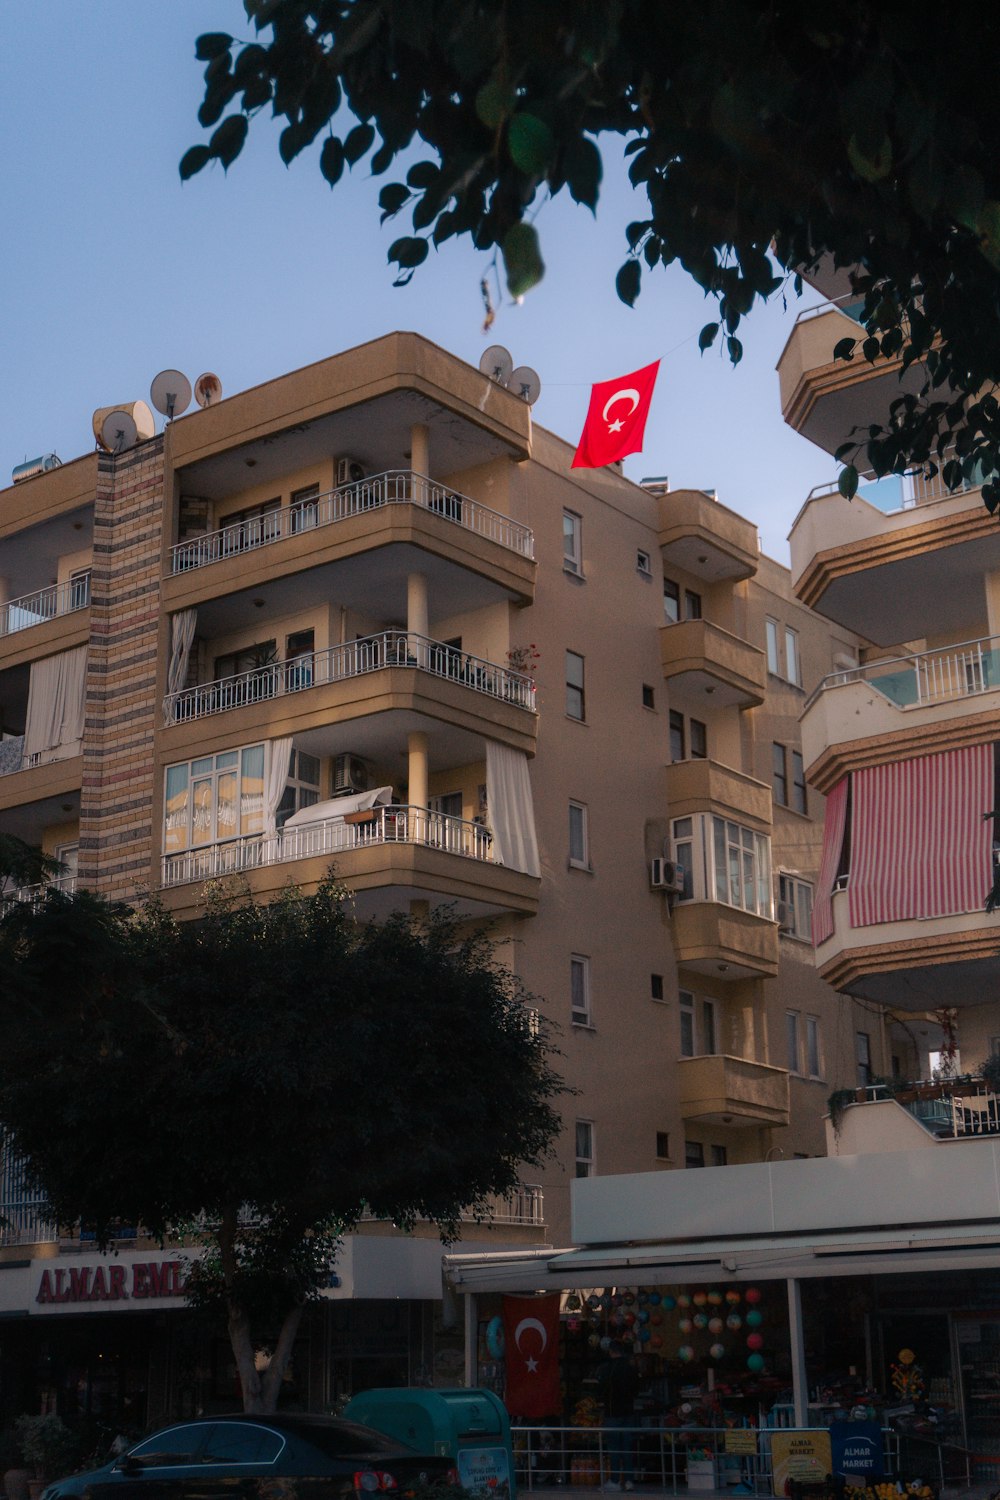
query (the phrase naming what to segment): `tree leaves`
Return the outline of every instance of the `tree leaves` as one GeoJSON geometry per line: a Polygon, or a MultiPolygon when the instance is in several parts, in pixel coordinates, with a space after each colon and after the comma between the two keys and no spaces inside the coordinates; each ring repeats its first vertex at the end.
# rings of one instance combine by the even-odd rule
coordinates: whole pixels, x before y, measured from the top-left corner
{"type": "Polygon", "coordinates": [[[223,33],[206,33],[197,38],[195,48],[195,56],[198,60],[210,61],[221,55],[229,52],[234,40],[230,35],[223,33]]]}
{"type": "Polygon", "coordinates": [[[538,236],[533,226],[519,222],[511,228],[504,237],[502,249],[508,288],[514,298],[521,297],[542,279],[545,269],[541,254],[538,236]]]}
{"type": "Polygon", "coordinates": [[[549,126],[540,118],[526,111],[514,116],[509,125],[507,143],[510,156],[519,169],[529,176],[542,175],[554,154],[555,144],[553,134],[549,126]]]}
{"type": "Polygon", "coordinates": [[[630,258],[620,268],[616,277],[616,290],[620,300],[630,307],[634,306],[640,290],[641,282],[641,265],[635,258],[630,258]]]}
{"type": "Polygon", "coordinates": [[[838,477],[838,491],[846,499],[851,500],[857,492],[859,480],[858,472],[854,464],[848,464],[841,471],[838,477]]]}

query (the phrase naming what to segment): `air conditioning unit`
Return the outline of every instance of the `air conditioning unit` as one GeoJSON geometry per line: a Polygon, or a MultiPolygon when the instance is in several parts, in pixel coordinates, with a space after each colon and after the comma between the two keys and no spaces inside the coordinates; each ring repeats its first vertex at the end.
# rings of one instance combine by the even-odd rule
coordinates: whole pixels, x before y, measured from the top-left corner
{"type": "Polygon", "coordinates": [[[355,755],[345,753],[333,757],[333,796],[367,791],[369,787],[369,772],[366,763],[355,755]]]}
{"type": "Polygon", "coordinates": [[[651,860],[650,873],[650,885],[652,889],[660,889],[672,894],[682,894],[684,887],[684,870],[678,863],[660,858],[655,858],[651,860]]]}
{"type": "Polygon", "coordinates": [[[336,459],[336,483],[337,487],[359,482],[368,476],[363,465],[353,457],[343,456],[336,459]]]}
{"type": "Polygon", "coordinates": [[[776,915],[779,929],[782,933],[794,933],[794,912],[790,903],[784,902],[778,902],[776,915]]]}

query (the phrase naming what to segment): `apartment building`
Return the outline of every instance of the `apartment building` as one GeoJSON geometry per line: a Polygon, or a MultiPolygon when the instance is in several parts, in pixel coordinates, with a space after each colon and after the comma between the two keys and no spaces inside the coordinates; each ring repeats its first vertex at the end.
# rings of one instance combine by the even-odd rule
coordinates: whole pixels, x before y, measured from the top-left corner
{"type": "MultiPolygon", "coordinates": [[[[569,1183],[580,1176],[741,1163],[822,1153],[825,1098],[865,1069],[889,1071],[881,1003],[839,997],[816,970],[809,939],[827,783],[808,785],[798,720],[810,689],[858,660],[858,635],[795,599],[787,570],[759,554],[755,526],[707,492],[628,482],[618,470],[570,471],[571,446],[534,424],[519,397],[421,338],[400,332],[184,416],[122,454],[92,453],[16,484],[0,497],[0,825],[60,856],[72,882],[130,901],[153,889],[182,918],[196,915],[205,879],[233,873],[264,899],[293,879],[307,889],[334,863],[363,919],[451,904],[464,920],[489,922],[500,952],[562,1030],[562,1070],[573,1087],[555,1160],[471,1244],[564,1243],[569,1235],[569,1183]]],[[[350,1237],[342,1276],[301,1357],[303,1399],[316,1406],[367,1383],[453,1376],[453,1335],[439,1323],[440,1249],[431,1235],[404,1241],[375,1224],[350,1237]]],[[[0,1371],[33,1349],[32,1329],[63,1316],[85,1354],[86,1320],[109,1310],[39,1297],[43,1274],[87,1249],[46,1234],[8,1186],[0,1312],[38,1313],[0,1343],[0,1371]]],[[[177,1332],[143,1398],[149,1419],[231,1394],[185,1342],[175,1285],[161,1269],[151,1281],[177,1332]]]]}
{"type": "MultiPolygon", "coordinates": [[[[827,485],[810,493],[790,532],[795,596],[838,629],[856,633],[868,643],[855,663],[846,659],[814,687],[804,705],[802,740],[808,783],[827,798],[827,831],[814,905],[819,973],[838,989],[896,1012],[894,1064],[907,1078],[928,1078],[947,1061],[950,1039],[939,1023],[942,1010],[957,1011],[957,1072],[974,1069],[1000,1047],[1000,1021],[995,984],[1000,964],[1000,922],[983,910],[996,862],[996,758],[1000,679],[997,634],[1000,629],[1000,531],[984,507],[974,475],[958,493],[949,493],[938,478],[915,474],[866,483],[851,503],[827,485]]],[[[789,425],[831,453],[853,428],[887,420],[889,403],[900,391],[899,363],[834,362],[833,345],[856,329],[860,310],[845,273],[822,272],[816,283],[832,300],[799,316],[779,363],[782,408],[789,425]]],[[[915,389],[921,377],[913,368],[903,378],[903,389],[915,389]]]]}

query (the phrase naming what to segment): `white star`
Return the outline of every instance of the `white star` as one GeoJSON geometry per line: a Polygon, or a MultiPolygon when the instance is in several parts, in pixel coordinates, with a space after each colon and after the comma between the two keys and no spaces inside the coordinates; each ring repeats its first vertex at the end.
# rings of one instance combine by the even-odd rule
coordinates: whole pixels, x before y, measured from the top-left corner
{"type": "Polygon", "coordinates": [[[533,1372],[537,1370],[537,1361],[530,1357],[526,1360],[526,1365],[528,1372],[533,1372]]]}
{"type": "Polygon", "coordinates": [[[608,429],[609,433],[618,432],[622,430],[624,423],[620,418],[615,421],[608,424],[608,429]]]}

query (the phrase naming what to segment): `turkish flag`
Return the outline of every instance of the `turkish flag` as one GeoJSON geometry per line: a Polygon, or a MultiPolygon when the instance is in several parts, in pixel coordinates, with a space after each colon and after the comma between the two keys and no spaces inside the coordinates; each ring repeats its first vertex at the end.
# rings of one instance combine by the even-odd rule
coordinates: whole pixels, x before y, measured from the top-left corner
{"type": "Polygon", "coordinates": [[[593,384],[586,420],[572,467],[599,468],[619,460],[628,454],[641,451],[645,427],[660,361],[617,379],[593,384]]]}
{"type": "Polygon", "coordinates": [[[505,1345],[506,1385],[505,1403],[510,1416],[533,1419],[549,1416],[561,1410],[559,1371],[559,1294],[537,1297],[503,1296],[503,1318],[505,1345]]]}

